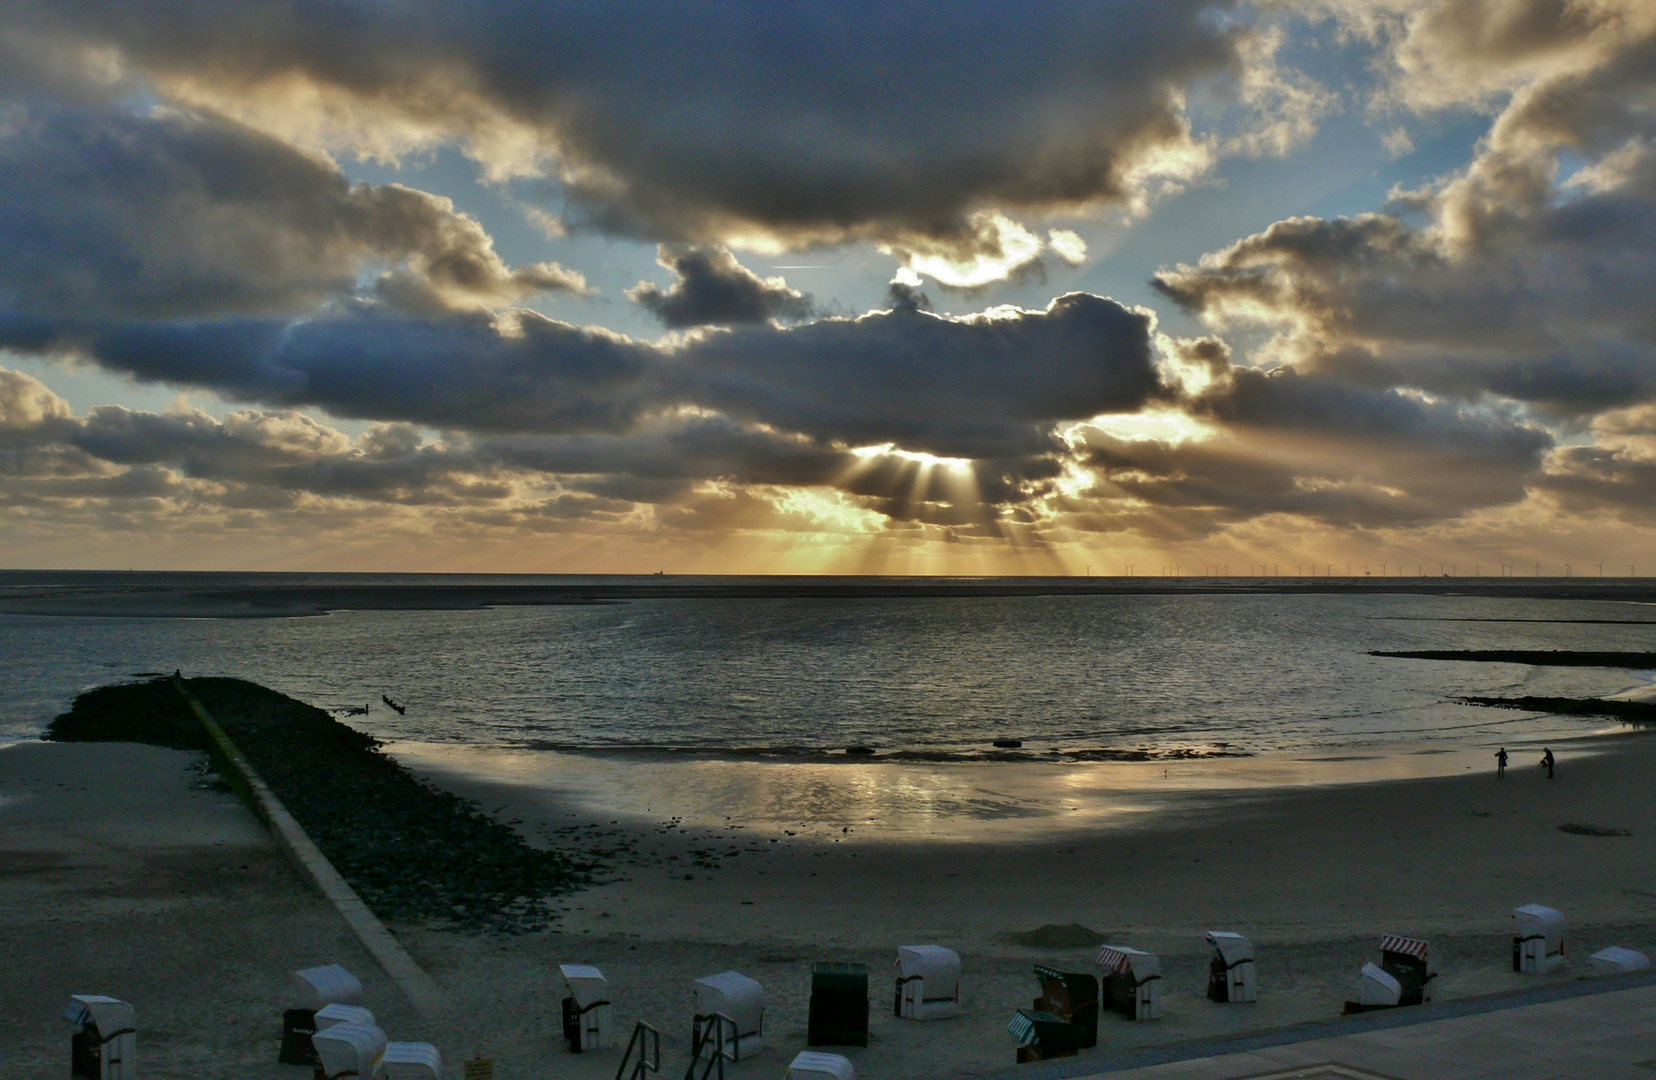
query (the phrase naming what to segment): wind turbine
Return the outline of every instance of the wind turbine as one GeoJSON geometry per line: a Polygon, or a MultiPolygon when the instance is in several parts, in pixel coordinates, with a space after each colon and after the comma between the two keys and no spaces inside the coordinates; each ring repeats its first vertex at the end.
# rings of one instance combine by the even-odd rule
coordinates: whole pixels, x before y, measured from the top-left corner
{"type": "Polygon", "coordinates": [[[1566,578],[1573,576],[1572,564],[1567,561],[1564,565],[1566,572],[1566,578]]]}

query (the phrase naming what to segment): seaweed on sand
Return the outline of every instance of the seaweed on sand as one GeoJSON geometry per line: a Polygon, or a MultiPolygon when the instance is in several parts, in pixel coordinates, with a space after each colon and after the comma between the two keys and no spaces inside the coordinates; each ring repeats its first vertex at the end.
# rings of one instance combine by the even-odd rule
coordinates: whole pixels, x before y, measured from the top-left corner
{"type": "MultiPolygon", "coordinates": [[[[553,917],[547,900],[586,884],[595,866],[562,853],[532,848],[508,826],[481,812],[477,804],[424,782],[381,751],[375,739],[335,720],[329,713],[254,683],[228,678],[185,679],[184,686],[208,710],[336,868],[378,916],[403,921],[438,920],[449,924],[514,932],[543,929],[553,917]]],[[[57,741],[135,741],[181,749],[208,749],[206,734],[170,678],[96,688],[83,694],[49,726],[46,738],[57,741]]]]}

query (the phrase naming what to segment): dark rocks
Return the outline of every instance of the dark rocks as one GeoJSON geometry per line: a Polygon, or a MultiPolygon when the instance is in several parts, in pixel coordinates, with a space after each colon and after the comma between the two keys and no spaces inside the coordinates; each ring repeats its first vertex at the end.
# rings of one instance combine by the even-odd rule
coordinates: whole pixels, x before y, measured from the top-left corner
{"type": "MultiPolygon", "coordinates": [[[[481,812],[476,804],[426,783],[381,752],[375,739],[337,721],[324,711],[252,683],[231,679],[192,679],[184,685],[213,716],[332,863],[376,914],[386,919],[515,932],[536,928],[554,917],[545,901],[588,883],[594,863],[530,847],[512,828],[481,812]]],[[[52,722],[45,737],[61,741],[134,741],[185,749],[208,749],[204,731],[169,678],[100,688],[79,696],[69,711],[52,722]]]]}

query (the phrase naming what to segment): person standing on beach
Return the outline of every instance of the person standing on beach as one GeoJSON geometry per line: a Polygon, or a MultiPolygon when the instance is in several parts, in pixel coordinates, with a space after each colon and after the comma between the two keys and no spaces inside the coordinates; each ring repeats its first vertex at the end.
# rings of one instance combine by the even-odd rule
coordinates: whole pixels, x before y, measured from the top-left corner
{"type": "Polygon", "coordinates": [[[1554,756],[1550,748],[1544,748],[1544,753],[1540,763],[1541,767],[1546,768],[1548,780],[1554,778],[1554,771],[1555,761],[1554,756]]]}
{"type": "Polygon", "coordinates": [[[1503,746],[1495,756],[1497,759],[1497,779],[1504,779],[1504,775],[1508,761],[1508,754],[1503,746]]]}

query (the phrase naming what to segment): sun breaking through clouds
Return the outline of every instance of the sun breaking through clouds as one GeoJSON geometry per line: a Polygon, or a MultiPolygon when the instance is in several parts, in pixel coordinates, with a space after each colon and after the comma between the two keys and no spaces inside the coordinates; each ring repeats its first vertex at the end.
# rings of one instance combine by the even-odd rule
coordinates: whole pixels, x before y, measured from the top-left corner
{"type": "Polygon", "coordinates": [[[534,570],[1021,573],[1285,562],[1638,563],[1656,515],[1656,7],[1631,0],[1307,0],[1303,4],[1192,3],[753,8],[692,4],[249,2],[0,3],[0,532],[15,564],[534,570]]]}

